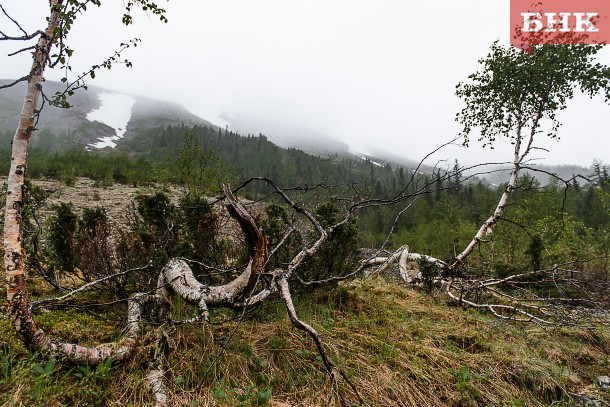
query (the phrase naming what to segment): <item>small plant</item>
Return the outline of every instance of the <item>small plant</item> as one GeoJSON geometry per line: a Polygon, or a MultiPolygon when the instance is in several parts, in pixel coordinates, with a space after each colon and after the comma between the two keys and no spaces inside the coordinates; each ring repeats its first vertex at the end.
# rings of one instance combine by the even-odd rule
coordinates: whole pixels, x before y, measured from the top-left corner
{"type": "Polygon", "coordinates": [[[11,377],[13,365],[15,363],[16,355],[11,355],[8,347],[3,345],[2,348],[2,352],[0,358],[0,369],[1,379],[0,383],[3,382],[8,382],[11,377]]]}
{"type": "Polygon", "coordinates": [[[87,399],[91,401],[97,400],[104,394],[104,384],[111,376],[111,371],[112,359],[108,358],[102,363],[93,368],[88,364],[84,366],[78,366],[77,371],[74,375],[76,377],[80,380],[82,394],[87,399]]]}
{"type": "Polygon", "coordinates": [[[472,374],[469,366],[461,366],[460,369],[450,369],[453,376],[456,381],[455,386],[460,395],[459,403],[462,404],[468,405],[474,402],[480,401],[481,395],[478,389],[473,384],[473,380],[489,380],[491,373],[489,370],[485,375],[477,374],[472,374]]]}
{"type": "Polygon", "coordinates": [[[425,257],[418,260],[418,265],[421,275],[422,283],[425,290],[428,294],[432,293],[434,286],[435,279],[439,276],[440,269],[437,263],[430,261],[425,257]]]}
{"type": "Polygon", "coordinates": [[[212,397],[217,401],[222,404],[225,399],[227,398],[227,393],[223,390],[222,386],[218,386],[213,388],[212,389],[212,397]]]}
{"type": "Polygon", "coordinates": [[[77,172],[75,167],[74,166],[70,166],[61,170],[60,169],[59,178],[61,182],[63,182],[66,186],[71,187],[75,186],[77,177],[77,172]]]}
{"type": "Polygon", "coordinates": [[[248,405],[253,406],[259,406],[268,405],[272,394],[272,390],[270,387],[265,389],[260,389],[255,386],[248,386],[244,394],[236,394],[236,397],[239,402],[238,406],[244,406],[248,405]]]}
{"type": "Polygon", "coordinates": [[[108,357],[104,362],[97,365],[93,370],[89,364],[87,364],[84,366],[79,366],[78,371],[73,375],[84,381],[90,382],[97,385],[102,383],[106,381],[110,376],[111,367],[112,363],[112,359],[108,357]]]}
{"type": "Polygon", "coordinates": [[[32,393],[27,396],[32,399],[37,399],[43,395],[43,390],[51,385],[55,379],[53,374],[55,370],[56,362],[56,358],[50,358],[45,364],[41,364],[37,365],[32,368],[37,374],[35,377],[35,386],[32,393]]]}
{"type": "Polygon", "coordinates": [[[380,358],[385,361],[390,361],[394,360],[397,356],[398,351],[397,353],[396,347],[394,344],[390,344],[384,341],[381,345],[380,354],[380,358]]]}

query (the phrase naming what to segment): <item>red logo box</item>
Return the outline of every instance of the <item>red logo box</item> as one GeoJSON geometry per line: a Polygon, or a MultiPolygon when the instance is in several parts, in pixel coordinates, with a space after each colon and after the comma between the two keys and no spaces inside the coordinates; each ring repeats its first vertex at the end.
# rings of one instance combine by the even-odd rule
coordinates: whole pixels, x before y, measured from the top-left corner
{"type": "Polygon", "coordinates": [[[510,0],[510,10],[511,44],[526,51],[531,45],[542,44],[605,44],[610,43],[610,0],[543,0],[535,2],[531,0],[510,0]]]}

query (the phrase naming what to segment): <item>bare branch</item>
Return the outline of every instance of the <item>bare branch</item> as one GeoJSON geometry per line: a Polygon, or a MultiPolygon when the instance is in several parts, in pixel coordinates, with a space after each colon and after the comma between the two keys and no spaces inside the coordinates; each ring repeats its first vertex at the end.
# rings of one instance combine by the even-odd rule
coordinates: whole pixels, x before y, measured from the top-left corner
{"type": "Polygon", "coordinates": [[[38,309],[47,305],[55,304],[70,298],[77,294],[87,290],[105,281],[129,274],[133,272],[140,271],[150,268],[152,264],[148,264],[148,265],[136,268],[129,269],[124,271],[115,273],[98,279],[85,284],[59,297],[38,300],[31,303],[31,312],[34,312],[38,309]]]}
{"type": "Polygon", "coordinates": [[[41,31],[37,31],[33,33],[29,34],[24,34],[26,35],[16,37],[7,35],[1,31],[0,32],[0,41],[26,41],[31,40],[40,35],[44,35],[45,34],[41,31]]]}
{"type": "MultiPolygon", "coordinates": [[[[363,400],[355,386],[347,376],[341,369],[336,368],[334,364],[327,355],[319,335],[317,331],[312,327],[298,318],[292,299],[288,283],[285,277],[278,278],[277,284],[281,295],[284,300],[291,323],[297,328],[306,332],[313,339],[325,367],[330,376],[333,383],[336,387],[336,380],[334,376],[335,368],[352,389],[357,397],[361,405],[363,404],[363,400]]],[[[338,393],[340,398],[342,398],[342,394],[338,393]]]]}
{"type": "Polygon", "coordinates": [[[18,27],[18,29],[22,32],[24,36],[28,36],[28,33],[23,29],[19,23],[8,14],[2,5],[1,3],[0,5],[0,9],[5,16],[18,27]]]}
{"type": "Polygon", "coordinates": [[[9,88],[18,84],[18,83],[30,81],[30,76],[28,75],[23,77],[22,77],[8,84],[4,85],[0,85],[0,89],[4,89],[9,88]]]}
{"type": "Polygon", "coordinates": [[[14,52],[8,54],[9,57],[13,56],[26,51],[33,50],[37,47],[35,46],[30,46],[18,50],[14,52]]]}

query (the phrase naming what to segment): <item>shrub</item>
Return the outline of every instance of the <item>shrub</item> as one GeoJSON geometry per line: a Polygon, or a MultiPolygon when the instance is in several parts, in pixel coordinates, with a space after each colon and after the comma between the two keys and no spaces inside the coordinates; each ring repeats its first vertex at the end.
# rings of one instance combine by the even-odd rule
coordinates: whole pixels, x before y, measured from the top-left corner
{"type": "Polygon", "coordinates": [[[47,253],[51,263],[56,268],[64,271],[71,272],[74,270],[76,263],[76,256],[74,243],[77,226],[77,216],[73,209],[72,203],[63,203],[63,202],[53,207],[54,214],[49,219],[49,225],[47,233],[46,242],[47,253]]]}

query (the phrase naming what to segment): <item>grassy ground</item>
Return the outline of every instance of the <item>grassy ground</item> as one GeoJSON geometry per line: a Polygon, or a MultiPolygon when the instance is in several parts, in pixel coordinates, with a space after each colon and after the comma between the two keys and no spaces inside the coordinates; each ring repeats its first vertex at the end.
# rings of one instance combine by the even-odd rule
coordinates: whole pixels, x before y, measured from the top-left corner
{"type": "MultiPolygon", "coordinates": [[[[504,322],[478,312],[448,306],[440,296],[433,297],[378,279],[359,281],[298,296],[296,305],[301,317],[318,329],[333,361],[349,376],[369,406],[513,406],[574,405],[567,393],[582,393],[599,400],[610,401],[610,394],[594,386],[595,376],[610,374],[610,329],[603,327],[593,333],[566,329],[547,329],[504,322]]],[[[314,406],[339,403],[311,340],[301,332],[291,327],[281,303],[272,302],[250,314],[237,328],[229,344],[216,363],[211,362],[236,326],[236,322],[177,327],[172,334],[173,348],[166,377],[173,404],[179,406],[237,405],[314,406]]],[[[16,337],[6,316],[0,318],[0,405],[47,406],[72,405],[145,406],[152,403],[145,381],[146,362],[157,327],[149,326],[141,349],[130,362],[116,366],[109,363],[97,367],[73,366],[59,360],[48,361],[26,351],[16,337]]],[[[111,338],[120,332],[121,308],[102,313],[52,312],[36,316],[45,331],[62,339],[90,343],[111,338]]],[[[350,405],[357,405],[357,399],[344,382],[339,381],[340,391],[350,405]]],[[[194,310],[180,302],[175,305],[175,316],[188,316],[194,310]]],[[[213,316],[216,321],[235,316],[226,312],[216,312],[213,316]]]]}

